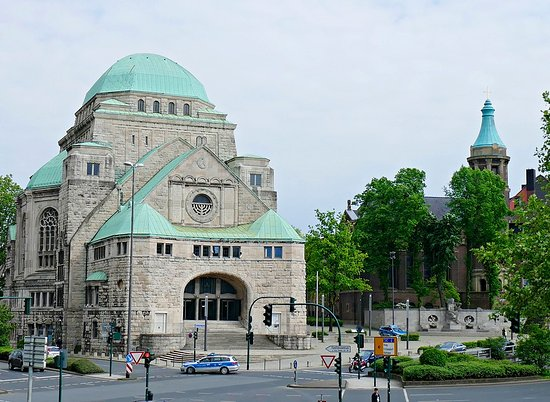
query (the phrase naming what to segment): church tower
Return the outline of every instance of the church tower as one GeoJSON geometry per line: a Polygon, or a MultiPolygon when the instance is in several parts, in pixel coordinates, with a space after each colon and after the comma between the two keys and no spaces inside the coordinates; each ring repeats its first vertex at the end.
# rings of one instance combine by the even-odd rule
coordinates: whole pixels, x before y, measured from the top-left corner
{"type": "Polygon", "coordinates": [[[494,121],[494,114],[495,110],[490,100],[487,98],[482,109],[482,121],[480,130],[477,139],[470,148],[470,155],[467,159],[470,167],[476,169],[489,169],[501,177],[506,184],[505,194],[506,200],[508,200],[510,190],[508,186],[508,165],[510,158],[507,154],[507,148],[499,136],[494,121]]]}

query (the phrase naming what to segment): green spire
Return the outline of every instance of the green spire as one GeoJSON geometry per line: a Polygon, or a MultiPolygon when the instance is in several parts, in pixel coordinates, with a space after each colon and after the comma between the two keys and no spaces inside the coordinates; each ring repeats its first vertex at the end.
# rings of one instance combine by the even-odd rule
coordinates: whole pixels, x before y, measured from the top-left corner
{"type": "Polygon", "coordinates": [[[503,148],[507,148],[503,142],[500,138],[497,131],[494,120],[494,114],[495,110],[492,105],[491,101],[487,99],[484,104],[483,108],[481,109],[482,115],[482,121],[480,131],[476,140],[472,147],[483,147],[492,146],[495,144],[503,148]]]}

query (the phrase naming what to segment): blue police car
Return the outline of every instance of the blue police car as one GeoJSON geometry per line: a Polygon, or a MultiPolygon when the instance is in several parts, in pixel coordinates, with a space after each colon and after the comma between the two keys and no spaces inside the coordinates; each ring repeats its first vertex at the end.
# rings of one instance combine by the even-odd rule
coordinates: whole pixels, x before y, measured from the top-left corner
{"type": "Polygon", "coordinates": [[[206,373],[214,373],[227,374],[230,372],[236,372],[240,366],[235,357],[230,355],[211,354],[196,361],[182,363],[180,370],[183,373],[191,374],[203,372],[206,373]]]}

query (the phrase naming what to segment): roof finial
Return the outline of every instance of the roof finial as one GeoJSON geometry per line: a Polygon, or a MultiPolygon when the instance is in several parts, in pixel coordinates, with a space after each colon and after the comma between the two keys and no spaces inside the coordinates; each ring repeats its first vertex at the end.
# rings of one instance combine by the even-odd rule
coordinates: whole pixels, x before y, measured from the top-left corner
{"type": "Polygon", "coordinates": [[[487,86],[485,91],[484,92],[486,96],[486,99],[489,99],[490,91],[489,92],[489,87],[487,86]]]}

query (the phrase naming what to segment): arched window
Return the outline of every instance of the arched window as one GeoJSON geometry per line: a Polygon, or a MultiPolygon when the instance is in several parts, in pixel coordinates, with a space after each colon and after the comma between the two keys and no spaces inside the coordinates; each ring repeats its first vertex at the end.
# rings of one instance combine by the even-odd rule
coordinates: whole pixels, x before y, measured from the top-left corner
{"type": "Polygon", "coordinates": [[[170,102],[168,106],[168,113],[171,114],[176,114],[175,102],[174,104],[174,102],[170,102]]]}
{"type": "Polygon", "coordinates": [[[190,114],[190,105],[187,103],[185,103],[183,107],[183,113],[185,116],[189,116],[190,114]]]}
{"type": "Polygon", "coordinates": [[[138,102],[138,111],[141,112],[145,112],[145,103],[143,99],[139,99],[138,102]]]}
{"type": "Polygon", "coordinates": [[[56,210],[52,208],[46,208],[42,214],[40,219],[39,236],[38,259],[39,267],[55,267],[55,254],[57,245],[58,225],[58,214],[56,210]]]}
{"type": "Polygon", "coordinates": [[[156,113],[160,113],[160,105],[159,101],[154,101],[153,106],[153,112],[156,113]]]}

